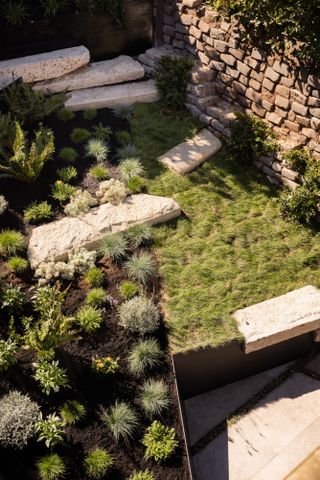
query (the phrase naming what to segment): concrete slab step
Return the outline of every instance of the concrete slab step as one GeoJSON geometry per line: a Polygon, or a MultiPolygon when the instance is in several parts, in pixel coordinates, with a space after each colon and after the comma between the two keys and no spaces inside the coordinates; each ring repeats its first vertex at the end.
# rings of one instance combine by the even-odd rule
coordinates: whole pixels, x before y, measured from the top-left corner
{"type": "Polygon", "coordinates": [[[224,125],[226,126],[230,126],[232,122],[236,119],[235,110],[232,105],[231,105],[226,102],[221,101],[215,105],[211,105],[206,108],[206,113],[216,119],[224,125]]]}
{"type": "Polygon", "coordinates": [[[33,88],[46,94],[51,94],[66,91],[71,91],[84,89],[94,87],[118,84],[131,81],[138,80],[144,77],[144,68],[139,62],[128,56],[123,55],[114,59],[91,63],[87,66],[70,74],[65,75],[57,79],[36,83],[33,88]]]}
{"type": "Polygon", "coordinates": [[[129,106],[137,102],[144,103],[154,102],[159,100],[159,94],[154,80],[151,79],[146,81],[128,83],[117,85],[112,85],[100,87],[89,88],[72,92],[70,97],[64,105],[72,110],[83,110],[91,108],[95,109],[108,108],[112,108],[120,106],[129,106]]]}

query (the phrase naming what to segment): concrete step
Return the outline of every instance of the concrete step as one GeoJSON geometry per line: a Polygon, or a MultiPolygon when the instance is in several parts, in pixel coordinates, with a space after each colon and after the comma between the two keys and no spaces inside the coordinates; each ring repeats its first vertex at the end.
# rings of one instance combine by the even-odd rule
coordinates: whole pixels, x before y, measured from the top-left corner
{"type": "Polygon", "coordinates": [[[217,104],[208,106],[206,109],[206,113],[216,119],[224,125],[226,126],[230,126],[232,122],[236,119],[235,112],[238,110],[234,108],[234,106],[228,103],[223,101],[219,101],[217,104]]]}
{"type": "Polygon", "coordinates": [[[112,108],[122,106],[129,106],[137,102],[144,103],[154,102],[159,100],[159,94],[154,80],[146,80],[146,81],[127,83],[118,85],[112,85],[73,91],[64,105],[74,111],[79,110],[91,109],[112,108]]]}
{"type": "Polygon", "coordinates": [[[140,79],[144,77],[145,72],[143,66],[137,61],[128,56],[123,55],[113,59],[92,63],[81,69],[70,74],[52,80],[36,83],[33,88],[46,94],[51,94],[66,91],[71,91],[107,85],[119,84],[140,79]]]}

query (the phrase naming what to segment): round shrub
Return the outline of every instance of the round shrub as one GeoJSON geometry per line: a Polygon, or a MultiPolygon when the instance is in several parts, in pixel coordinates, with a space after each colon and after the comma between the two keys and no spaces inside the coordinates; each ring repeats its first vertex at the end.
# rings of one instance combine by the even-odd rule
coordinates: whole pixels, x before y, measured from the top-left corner
{"type": "Polygon", "coordinates": [[[40,411],[40,408],[38,404],[30,399],[28,395],[24,395],[17,391],[11,391],[0,399],[0,445],[4,447],[12,447],[20,449],[27,445],[28,440],[35,434],[35,425],[38,419],[40,411]]]}
{"type": "Polygon", "coordinates": [[[87,305],[80,308],[80,309],[77,313],[76,318],[82,330],[83,330],[87,333],[90,333],[96,330],[100,327],[102,320],[102,314],[101,310],[95,308],[89,305],[87,305]]]}
{"type": "Polygon", "coordinates": [[[53,392],[58,392],[62,388],[66,388],[68,385],[68,378],[66,372],[66,370],[60,367],[58,361],[51,361],[43,360],[33,364],[36,369],[34,377],[40,385],[42,392],[49,396],[53,392]]]}
{"type": "Polygon", "coordinates": [[[62,181],[66,183],[70,182],[77,177],[78,173],[76,168],[73,166],[68,166],[56,170],[58,171],[56,172],[58,176],[62,181]]]}
{"type": "Polygon", "coordinates": [[[86,299],[86,303],[94,307],[100,307],[104,305],[107,301],[107,295],[106,291],[102,288],[94,288],[88,292],[86,299]]]}
{"type": "Polygon", "coordinates": [[[139,292],[139,286],[135,283],[129,281],[125,281],[121,283],[120,288],[120,295],[126,299],[130,299],[137,295],[139,292]]]}
{"type": "Polygon", "coordinates": [[[157,272],[157,265],[155,259],[150,254],[146,253],[142,253],[139,255],[134,254],[125,264],[125,267],[127,271],[130,278],[143,284],[144,285],[148,284],[152,278],[156,276],[157,272]]]}
{"type": "Polygon", "coordinates": [[[164,425],[158,421],[154,421],[147,430],[143,438],[142,443],[146,448],[145,455],[146,459],[152,458],[156,461],[161,461],[165,460],[172,455],[174,451],[178,445],[174,428],[170,428],[164,425]]]}
{"type": "Polygon", "coordinates": [[[7,256],[14,255],[19,251],[23,250],[25,244],[24,237],[19,231],[7,229],[3,229],[0,233],[0,255],[7,256]]]}
{"type": "Polygon", "coordinates": [[[156,340],[152,339],[139,341],[133,348],[130,353],[128,357],[128,361],[130,372],[137,376],[141,376],[161,364],[161,360],[162,354],[161,350],[156,340]]]}
{"type": "Polygon", "coordinates": [[[15,256],[10,258],[7,262],[9,269],[18,275],[21,274],[27,270],[29,266],[29,264],[27,260],[19,256],[15,256]]]}
{"type": "Polygon", "coordinates": [[[167,385],[161,380],[152,380],[147,381],[142,385],[139,400],[142,408],[146,416],[150,417],[161,414],[164,410],[168,408],[170,404],[170,400],[169,391],[167,385]]]}
{"type": "Polygon", "coordinates": [[[135,471],[129,478],[129,480],[156,480],[156,478],[153,474],[149,469],[147,469],[143,471],[135,471]]]}
{"type": "Polygon", "coordinates": [[[70,147],[65,147],[61,149],[59,153],[59,158],[67,162],[73,162],[77,159],[78,155],[78,154],[74,148],[70,147]]]}
{"type": "Polygon", "coordinates": [[[101,418],[106,427],[116,442],[120,442],[120,439],[126,441],[132,438],[139,423],[137,415],[130,405],[125,402],[117,402],[107,411],[103,410],[101,414],[101,418]]]}
{"type": "Polygon", "coordinates": [[[143,334],[155,331],[159,327],[160,321],[160,314],[158,309],[152,301],[144,296],[137,296],[120,304],[119,312],[120,325],[133,332],[143,334]]]}
{"type": "Polygon", "coordinates": [[[118,261],[125,256],[127,251],[128,245],[127,241],[125,237],[122,233],[109,233],[102,238],[100,245],[98,250],[100,254],[109,258],[114,261],[118,261]]]}
{"type": "Polygon", "coordinates": [[[92,287],[97,287],[101,286],[104,280],[104,275],[102,271],[97,267],[93,267],[88,270],[85,275],[85,279],[88,284],[92,287]]]}
{"type": "Polygon", "coordinates": [[[117,151],[117,156],[121,162],[121,160],[125,160],[129,158],[136,158],[138,155],[138,150],[136,145],[132,143],[127,143],[118,148],[117,151]]]}
{"type": "Polygon", "coordinates": [[[57,454],[50,454],[43,457],[38,461],[36,465],[38,470],[39,476],[41,480],[58,480],[64,478],[66,473],[66,467],[64,462],[62,458],[57,454]]]}
{"type": "Polygon", "coordinates": [[[113,457],[104,449],[100,447],[96,448],[87,455],[84,460],[84,467],[87,475],[90,479],[97,480],[102,479],[111,468],[113,467],[114,463],[113,457]]]}
{"type": "Polygon", "coordinates": [[[0,293],[0,300],[3,308],[7,310],[10,315],[21,312],[26,302],[26,298],[25,294],[21,291],[21,287],[8,284],[4,285],[0,293]]]}
{"type": "Polygon", "coordinates": [[[59,411],[60,416],[62,419],[64,424],[67,425],[73,425],[84,418],[86,415],[86,409],[84,405],[79,402],[75,400],[67,400],[62,406],[59,411]]]}

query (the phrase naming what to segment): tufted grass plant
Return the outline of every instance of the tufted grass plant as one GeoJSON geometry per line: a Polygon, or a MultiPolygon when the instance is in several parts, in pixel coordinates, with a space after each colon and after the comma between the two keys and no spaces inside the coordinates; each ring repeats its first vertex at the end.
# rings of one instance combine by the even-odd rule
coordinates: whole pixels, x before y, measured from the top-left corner
{"type": "Polygon", "coordinates": [[[28,222],[32,224],[37,224],[49,219],[53,216],[53,212],[52,207],[47,201],[42,201],[44,202],[34,202],[29,205],[24,211],[24,219],[28,222]]]}
{"type": "Polygon", "coordinates": [[[147,339],[145,340],[141,340],[137,343],[134,346],[130,352],[128,358],[128,364],[130,372],[134,375],[138,377],[145,375],[160,365],[162,360],[163,354],[161,350],[157,341],[153,339],[147,339]]]}
{"type": "Polygon", "coordinates": [[[126,238],[121,232],[117,233],[108,233],[101,239],[98,251],[102,256],[109,258],[114,261],[118,261],[122,259],[127,253],[128,245],[126,238]]]}
{"type": "Polygon", "coordinates": [[[86,141],[90,138],[90,133],[87,129],[81,128],[74,128],[70,136],[71,141],[76,144],[84,143],[86,141]]]}
{"type": "Polygon", "coordinates": [[[140,404],[146,416],[150,418],[162,414],[164,410],[168,409],[170,402],[170,398],[168,386],[161,380],[150,379],[144,382],[141,388],[139,399],[140,404]]]}
{"type": "Polygon", "coordinates": [[[7,261],[7,265],[9,269],[17,275],[20,275],[24,273],[29,267],[29,263],[25,258],[18,256],[13,256],[7,261]]]}
{"type": "Polygon", "coordinates": [[[151,226],[147,224],[141,224],[139,225],[134,225],[128,229],[125,235],[129,242],[131,248],[135,249],[143,245],[150,244],[153,238],[153,231],[151,226]]]}
{"type": "Polygon", "coordinates": [[[50,454],[45,456],[39,459],[36,464],[38,471],[39,476],[41,480],[59,480],[65,478],[67,471],[65,463],[61,456],[55,453],[50,454]]]}
{"type": "Polygon", "coordinates": [[[93,137],[101,140],[108,141],[109,139],[112,135],[112,130],[110,126],[104,126],[101,122],[92,126],[92,135],[93,137]]]}
{"type": "Polygon", "coordinates": [[[128,274],[131,279],[141,283],[141,284],[146,285],[157,275],[157,266],[156,262],[154,258],[151,254],[147,253],[142,253],[138,254],[135,254],[125,262],[125,268],[128,274]]]}
{"type": "Polygon", "coordinates": [[[105,426],[117,444],[121,440],[126,442],[133,437],[136,431],[139,424],[138,416],[131,406],[127,403],[123,401],[117,402],[111,407],[107,410],[102,410],[101,414],[101,418],[105,426]]]}
{"type": "Polygon", "coordinates": [[[144,172],[143,166],[139,158],[135,158],[132,157],[128,158],[124,159],[126,160],[122,160],[119,166],[119,170],[122,178],[125,182],[128,182],[131,178],[139,176],[143,174],[144,172]]]}
{"type": "Polygon", "coordinates": [[[131,142],[132,141],[130,132],[129,132],[125,130],[120,130],[116,132],[116,139],[119,144],[127,144],[131,142]]]}
{"type": "Polygon", "coordinates": [[[79,324],[81,329],[86,333],[90,333],[97,330],[101,326],[102,320],[102,311],[99,309],[97,309],[90,305],[83,305],[78,311],[76,315],[76,319],[79,324]]]}
{"type": "Polygon", "coordinates": [[[147,182],[145,178],[138,176],[132,176],[127,182],[127,186],[129,190],[132,194],[136,194],[141,193],[145,191],[147,187],[147,182]]]}
{"type": "Polygon", "coordinates": [[[138,157],[138,150],[137,146],[133,143],[128,143],[123,145],[117,149],[117,156],[120,161],[123,161],[129,158],[134,158],[138,157]]]}
{"type": "Polygon", "coordinates": [[[119,308],[119,324],[130,331],[139,333],[141,335],[153,332],[159,327],[160,321],[160,314],[158,309],[151,299],[144,296],[137,296],[122,303],[119,308]]]}
{"type": "Polygon", "coordinates": [[[73,425],[77,423],[81,420],[86,416],[86,407],[82,404],[76,400],[68,400],[59,408],[59,413],[65,425],[73,425]]]}
{"type": "Polygon", "coordinates": [[[64,161],[73,163],[77,159],[78,155],[77,151],[74,148],[70,147],[65,147],[61,149],[59,153],[59,158],[64,161]]]}
{"type": "Polygon", "coordinates": [[[112,456],[103,448],[97,447],[85,456],[84,461],[84,466],[86,473],[89,479],[95,480],[99,480],[105,477],[108,471],[112,468],[114,464],[114,460],[112,456]]]}
{"type": "Polygon", "coordinates": [[[86,281],[90,287],[94,288],[99,287],[103,284],[104,280],[104,274],[102,270],[97,267],[92,267],[94,268],[91,268],[86,272],[84,276],[86,281]]]}
{"type": "Polygon", "coordinates": [[[75,117],[75,113],[71,110],[65,107],[58,110],[57,114],[58,119],[64,122],[70,121],[75,117]]]}
{"type": "Polygon", "coordinates": [[[96,162],[100,163],[104,162],[107,158],[110,151],[110,150],[108,146],[104,140],[99,139],[95,138],[90,138],[86,145],[86,156],[94,158],[96,162]]]}
{"type": "Polygon", "coordinates": [[[87,294],[86,299],[86,303],[96,308],[102,307],[107,301],[107,294],[106,292],[103,288],[99,287],[98,288],[94,288],[90,290],[87,294]]]}
{"type": "Polygon", "coordinates": [[[139,294],[139,287],[136,283],[129,281],[123,281],[120,286],[120,292],[121,296],[127,300],[130,299],[139,294]]]}
{"type": "Polygon", "coordinates": [[[0,255],[5,256],[9,256],[14,255],[25,248],[25,241],[24,237],[21,232],[14,230],[8,229],[4,229],[0,231],[0,255]]]}
{"type": "Polygon", "coordinates": [[[88,170],[88,174],[92,177],[100,181],[105,180],[109,178],[109,171],[105,166],[101,165],[94,165],[88,170]]]}

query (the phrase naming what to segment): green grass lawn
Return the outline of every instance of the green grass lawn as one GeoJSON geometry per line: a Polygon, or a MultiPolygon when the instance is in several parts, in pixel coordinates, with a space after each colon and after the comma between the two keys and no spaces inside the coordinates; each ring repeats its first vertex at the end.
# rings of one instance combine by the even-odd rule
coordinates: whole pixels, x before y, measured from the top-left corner
{"type": "Polygon", "coordinates": [[[146,169],[150,193],[172,197],[181,205],[184,215],[173,224],[156,228],[156,248],[161,264],[166,312],[172,350],[176,352],[208,346],[215,346],[240,337],[231,315],[235,310],[285,293],[308,284],[320,286],[320,249],[319,234],[292,224],[282,219],[279,212],[278,189],[273,186],[253,167],[243,167],[228,157],[223,150],[197,170],[185,177],[181,177],[168,171],[157,162],[157,157],[196,132],[201,125],[187,114],[161,114],[157,104],[136,106],[132,123],[132,134],[146,169]]]}

